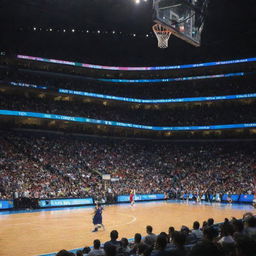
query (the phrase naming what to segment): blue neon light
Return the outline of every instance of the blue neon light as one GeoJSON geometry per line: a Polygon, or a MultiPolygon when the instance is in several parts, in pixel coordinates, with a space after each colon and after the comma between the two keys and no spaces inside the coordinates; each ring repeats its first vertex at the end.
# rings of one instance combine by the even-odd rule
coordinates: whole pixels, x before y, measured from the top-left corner
{"type": "MultiPolygon", "coordinates": [[[[240,194],[239,202],[251,202],[249,203],[253,202],[254,198],[254,195],[246,195],[242,194],[241,196],[240,194]]],[[[256,197],[255,198],[256,200],[256,197]]]]}
{"type": "Polygon", "coordinates": [[[105,82],[124,83],[152,83],[169,82],[186,81],[195,80],[210,79],[228,77],[240,76],[244,76],[247,74],[243,72],[238,72],[240,73],[231,73],[225,74],[209,75],[197,76],[187,77],[171,78],[153,79],[97,79],[97,80],[105,82]]]}
{"type": "Polygon", "coordinates": [[[207,101],[228,100],[239,99],[252,98],[256,98],[256,93],[246,94],[235,95],[219,96],[200,97],[182,98],[158,99],[143,99],[131,98],[115,96],[101,94],[93,93],[63,89],[59,89],[58,92],[61,93],[75,95],[82,96],[93,97],[111,100],[130,102],[134,103],[147,104],[152,104],[171,103],[192,102],[207,101]]]}
{"type": "MultiPolygon", "coordinates": [[[[135,201],[140,201],[157,200],[164,199],[164,194],[137,194],[139,195],[135,195],[135,201]]],[[[119,197],[118,195],[117,201],[120,202],[129,202],[130,200],[130,199],[129,195],[120,195],[119,197]]]]}
{"type": "Polygon", "coordinates": [[[219,125],[199,126],[180,126],[170,127],[152,126],[135,124],[119,122],[112,121],[100,120],[88,118],[78,117],[66,116],[62,115],[50,114],[30,112],[19,111],[7,110],[0,110],[0,115],[9,116],[29,117],[33,117],[47,119],[52,119],[56,120],[69,121],[83,123],[88,123],[102,125],[122,127],[138,129],[157,131],[182,131],[205,130],[213,130],[228,129],[247,128],[251,128],[256,127],[256,123],[234,124],[219,125]]]}
{"type": "MultiPolygon", "coordinates": [[[[148,104],[156,104],[173,103],[194,102],[212,101],[225,100],[235,100],[239,99],[256,98],[256,93],[244,94],[235,95],[217,96],[200,97],[182,98],[159,99],[142,99],[123,97],[109,95],[94,93],[79,91],[64,89],[59,88],[57,92],[64,94],[69,94],[79,96],[98,98],[110,100],[129,102],[133,103],[148,104]]],[[[10,82],[11,85],[24,87],[38,89],[47,89],[47,87],[22,83],[10,82]]]]}
{"type": "Polygon", "coordinates": [[[231,198],[232,202],[236,202],[240,200],[239,199],[240,195],[236,194],[228,195],[229,194],[226,194],[222,195],[222,201],[228,201],[229,198],[231,198]]]}
{"type": "Polygon", "coordinates": [[[47,90],[49,88],[45,86],[31,84],[23,83],[17,82],[19,83],[15,82],[10,82],[10,85],[22,87],[37,89],[47,90]]]}
{"type": "Polygon", "coordinates": [[[93,199],[91,198],[84,198],[82,199],[53,199],[39,200],[39,206],[44,208],[51,207],[59,207],[66,206],[83,205],[88,205],[93,204],[93,199]]]}
{"type": "Polygon", "coordinates": [[[0,210],[5,209],[10,209],[14,207],[13,200],[0,200],[0,210]]]}
{"type": "Polygon", "coordinates": [[[18,60],[19,59],[23,59],[32,61],[47,62],[45,63],[59,64],[73,66],[88,68],[93,69],[109,70],[124,71],[140,71],[167,70],[184,69],[193,68],[206,67],[223,65],[234,64],[252,62],[256,61],[256,57],[243,59],[233,60],[221,61],[204,63],[194,64],[179,65],[169,66],[144,67],[128,67],[106,66],[100,65],[81,63],[75,62],[62,60],[50,59],[40,57],[36,57],[23,55],[17,55],[18,60]]]}

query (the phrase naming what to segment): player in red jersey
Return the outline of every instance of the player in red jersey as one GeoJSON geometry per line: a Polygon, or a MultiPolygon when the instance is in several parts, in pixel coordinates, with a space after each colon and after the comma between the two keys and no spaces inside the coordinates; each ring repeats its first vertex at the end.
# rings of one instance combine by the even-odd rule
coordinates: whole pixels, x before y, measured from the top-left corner
{"type": "Polygon", "coordinates": [[[135,202],[135,190],[131,190],[130,195],[130,200],[131,206],[133,206],[135,202]]]}

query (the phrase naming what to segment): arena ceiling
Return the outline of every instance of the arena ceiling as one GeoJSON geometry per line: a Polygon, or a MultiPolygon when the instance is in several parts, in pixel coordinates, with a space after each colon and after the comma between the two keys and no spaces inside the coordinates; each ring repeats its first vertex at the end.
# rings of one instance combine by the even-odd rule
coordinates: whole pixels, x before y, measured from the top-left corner
{"type": "Polygon", "coordinates": [[[255,49],[256,39],[256,0],[211,0],[204,31],[202,37],[202,47],[196,48],[174,37],[170,39],[170,47],[166,50],[158,50],[155,36],[151,34],[152,18],[152,0],[140,0],[140,4],[136,4],[134,0],[11,0],[0,0],[0,28],[2,32],[0,39],[0,49],[15,52],[40,55],[47,57],[62,57],[56,50],[61,46],[68,49],[73,48],[72,53],[62,56],[66,59],[87,60],[93,63],[125,65],[144,64],[176,64],[192,61],[207,59],[221,59],[239,57],[247,57],[256,55],[255,49]],[[41,34],[35,34],[32,28],[42,29],[41,34]],[[42,45],[42,40],[49,51],[44,50],[41,55],[42,45]],[[51,36],[45,33],[53,29],[51,36]],[[111,30],[119,33],[111,34],[111,30]],[[89,34],[84,33],[88,28],[89,34]],[[100,36],[95,32],[101,31],[100,36]],[[73,28],[75,32],[71,34],[73,28]],[[66,33],[63,35],[64,28],[66,33]]]}

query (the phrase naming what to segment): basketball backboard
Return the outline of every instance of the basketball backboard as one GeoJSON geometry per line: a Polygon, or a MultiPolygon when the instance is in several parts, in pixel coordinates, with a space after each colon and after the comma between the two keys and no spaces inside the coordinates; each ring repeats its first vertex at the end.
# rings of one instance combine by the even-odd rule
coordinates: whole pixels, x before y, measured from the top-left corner
{"type": "Polygon", "coordinates": [[[205,15],[208,3],[208,0],[154,0],[154,6],[153,4],[154,12],[154,16],[153,18],[154,22],[160,24],[168,29],[176,36],[182,39],[195,46],[200,46],[201,40],[201,33],[204,25],[205,15]]]}

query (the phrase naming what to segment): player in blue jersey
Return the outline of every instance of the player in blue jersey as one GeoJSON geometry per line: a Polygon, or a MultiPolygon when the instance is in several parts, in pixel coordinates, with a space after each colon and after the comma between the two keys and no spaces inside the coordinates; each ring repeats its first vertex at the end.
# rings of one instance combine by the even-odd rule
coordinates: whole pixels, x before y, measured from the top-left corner
{"type": "Polygon", "coordinates": [[[105,229],[105,228],[103,224],[102,223],[102,218],[103,206],[102,208],[100,204],[96,204],[96,205],[93,218],[93,223],[95,228],[94,229],[92,232],[97,232],[98,230],[98,229],[102,227],[104,231],[105,229]]]}

